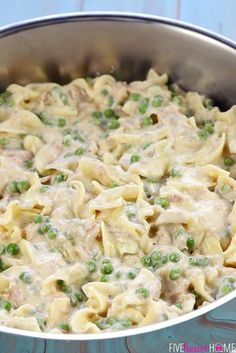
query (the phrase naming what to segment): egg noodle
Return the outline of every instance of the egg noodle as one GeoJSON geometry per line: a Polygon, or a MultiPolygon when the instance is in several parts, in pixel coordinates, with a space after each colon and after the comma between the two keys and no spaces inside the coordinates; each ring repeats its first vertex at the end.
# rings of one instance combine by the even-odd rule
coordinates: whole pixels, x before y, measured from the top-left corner
{"type": "Polygon", "coordinates": [[[236,163],[236,105],[224,113],[215,107],[212,100],[194,92],[185,92],[175,85],[167,85],[167,74],[159,75],[151,68],[145,81],[119,82],[110,75],[84,79],[79,78],[64,86],[53,83],[31,84],[24,87],[13,83],[0,96],[0,274],[0,325],[34,331],[57,333],[91,333],[117,330],[146,325],[177,317],[207,304],[234,290],[236,281],[236,163]]]}

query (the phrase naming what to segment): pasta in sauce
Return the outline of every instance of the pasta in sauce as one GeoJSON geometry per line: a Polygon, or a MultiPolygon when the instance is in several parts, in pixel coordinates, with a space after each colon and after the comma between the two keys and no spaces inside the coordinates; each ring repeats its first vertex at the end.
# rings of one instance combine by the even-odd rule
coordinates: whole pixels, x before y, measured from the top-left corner
{"type": "Polygon", "coordinates": [[[94,333],[147,325],[177,317],[209,303],[234,290],[236,278],[236,180],[236,106],[222,113],[210,99],[194,92],[185,92],[176,86],[167,86],[167,74],[159,75],[151,68],[146,80],[128,83],[116,81],[111,75],[105,75],[92,79],[76,79],[64,87],[53,83],[31,84],[24,87],[12,83],[0,97],[0,194],[0,324],[20,329],[58,333],[94,333]]]}

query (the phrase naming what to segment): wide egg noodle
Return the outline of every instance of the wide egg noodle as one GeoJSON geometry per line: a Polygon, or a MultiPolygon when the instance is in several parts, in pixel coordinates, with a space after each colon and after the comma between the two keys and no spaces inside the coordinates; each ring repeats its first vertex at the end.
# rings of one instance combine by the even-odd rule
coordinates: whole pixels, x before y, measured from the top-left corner
{"type": "Polygon", "coordinates": [[[236,277],[236,180],[236,106],[223,113],[205,97],[195,92],[185,92],[176,85],[169,85],[167,74],[159,75],[154,69],[150,69],[145,80],[128,83],[116,80],[112,75],[103,75],[92,78],[79,78],[64,86],[53,83],[40,83],[23,86],[12,84],[0,98],[0,281],[0,323],[5,326],[39,332],[62,333],[99,333],[147,325],[178,317],[216,300],[235,289],[236,277]]]}

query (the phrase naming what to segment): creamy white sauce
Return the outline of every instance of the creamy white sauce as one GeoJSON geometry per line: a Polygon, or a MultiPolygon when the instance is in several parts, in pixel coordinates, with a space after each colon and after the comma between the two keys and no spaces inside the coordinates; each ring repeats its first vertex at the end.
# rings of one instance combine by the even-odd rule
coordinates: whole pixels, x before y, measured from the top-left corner
{"type": "Polygon", "coordinates": [[[223,296],[234,289],[236,274],[235,202],[236,196],[234,141],[236,124],[232,123],[232,111],[221,113],[217,107],[205,107],[207,100],[196,93],[172,92],[167,85],[167,75],[159,76],[154,70],[150,70],[146,80],[131,83],[117,82],[112,76],[104,75],[91,80],[78,79],[63,87],[50,83],[29,85],[25,87],[13,84],[0,98],[0,169],[1,173],[0,196],[0,324],[29,330],[59,333],[87,333],[117,330],[151,324],[184,314],[223,296]]]}

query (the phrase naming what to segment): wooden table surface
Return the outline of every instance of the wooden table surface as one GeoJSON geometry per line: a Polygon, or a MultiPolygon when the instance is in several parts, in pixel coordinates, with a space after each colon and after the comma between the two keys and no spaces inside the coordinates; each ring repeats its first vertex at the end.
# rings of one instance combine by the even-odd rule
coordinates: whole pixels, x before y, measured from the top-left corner
{"type": "MultiPolygon", "coordinates": [[[[177,343],[186,342],[190,345],[200,345],[221,342],[227,344],[236,343],[236,299],[220,308],[214,310],[204,317],[153,333],[131,337],[124,339],[107,340],[98,342],[92,341],[87,344],[83,342],[57,341],[50,341],[0,334],[0,353],[106,353],[169,353],[169,343],[177,343]]],[[[236,0],[40,0],[36,1],[30,0],[1,0],[0,21],[1,26],[36,17],[67,12],[90,11],[122,11],[153,14],[166,17],[173,18],[198,25],[219,33],[236,41],[236,0]]]]}

